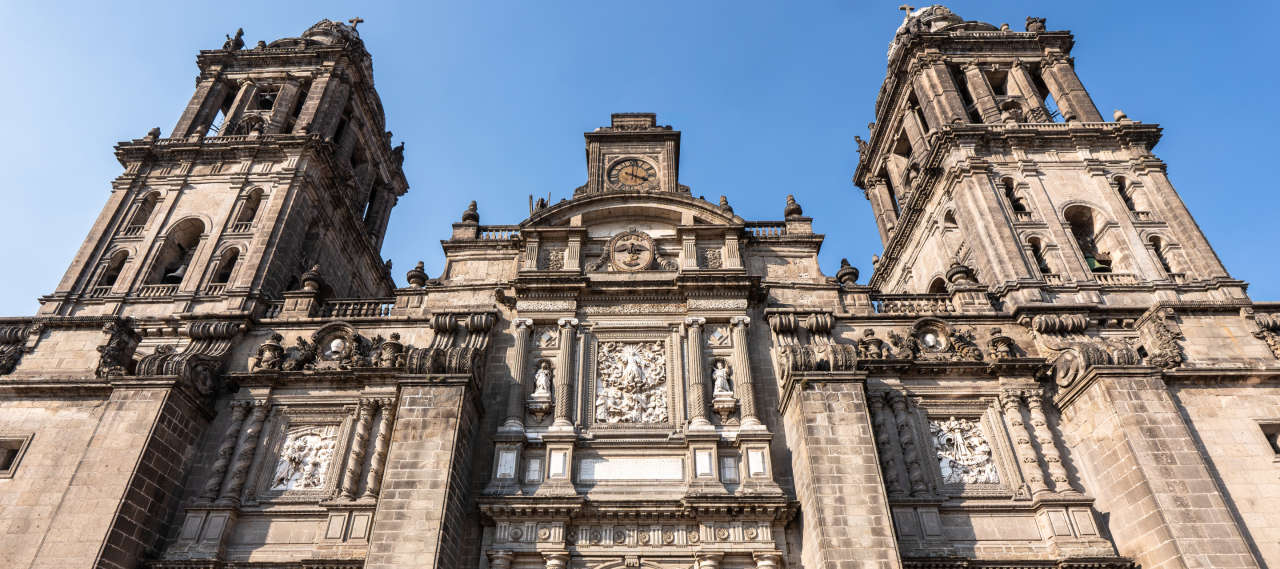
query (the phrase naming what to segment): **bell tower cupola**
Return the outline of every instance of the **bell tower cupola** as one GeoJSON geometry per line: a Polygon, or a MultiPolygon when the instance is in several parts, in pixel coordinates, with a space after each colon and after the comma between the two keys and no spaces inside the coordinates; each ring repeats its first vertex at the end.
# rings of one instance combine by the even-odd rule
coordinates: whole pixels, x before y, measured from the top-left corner
{"type": "Polygon", "coordinates": [[[1043,18],[1028,17],[1022,31],[961,18],[943,5],[909,9],[888,48],[888,73],[878,95],[869,140],[857,139],[860,160],[853,179],[871,203],[885,250],[870,283],[888,293],[931,293],[956,263],[970,268],[981,284],[1016,304],[1055,301],[1097,302],[1114,293],[1117,302],[1142,302],[1219,288],[1243,295],[1240,283],[1230,278],[1169,181],[1164,164],[1150,152],[1162,135],[1158,125],[1134,121],[1118,110],[1106,121],[1076,73],[1071,32],[1049,30],[1043,18]]]}

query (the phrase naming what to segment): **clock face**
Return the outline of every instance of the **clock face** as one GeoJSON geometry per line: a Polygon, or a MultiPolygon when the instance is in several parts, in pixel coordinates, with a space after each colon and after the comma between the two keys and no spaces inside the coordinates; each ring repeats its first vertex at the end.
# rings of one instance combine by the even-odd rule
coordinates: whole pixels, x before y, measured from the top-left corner
{"type": "Polygon", "coordinates": [[[609,172],[609,180],[613,185],[622,189],[634,190],[651,189],[657,189],[658,181],[655,168],[647,162],[639,159],[626,159],[615,163],[609,172]]]}

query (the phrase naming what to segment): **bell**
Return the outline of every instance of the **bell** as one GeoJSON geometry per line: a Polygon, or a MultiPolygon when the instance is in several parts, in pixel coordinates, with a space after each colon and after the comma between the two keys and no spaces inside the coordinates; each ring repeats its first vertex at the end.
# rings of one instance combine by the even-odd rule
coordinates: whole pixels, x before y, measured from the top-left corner
{"type": "Polygon", "coordinates": [[[181,282],[187,270],[187,264],[182,264],[174,270],[164,275],[162,280],[167,284],[176,284],[181,282]]]}

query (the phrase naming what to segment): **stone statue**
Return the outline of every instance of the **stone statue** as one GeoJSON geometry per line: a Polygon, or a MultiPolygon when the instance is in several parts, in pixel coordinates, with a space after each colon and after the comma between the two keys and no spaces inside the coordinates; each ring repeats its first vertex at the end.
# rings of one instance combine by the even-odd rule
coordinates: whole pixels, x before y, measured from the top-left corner
{"type": "Polygon", "coordinates": [[[552,377],[553,373],[549,362],[544,360],[540,364],[538,369],[535,374],[534,383],[535,389],[531,396],[539,398],[550,396],[552,377]]]}
{"type": "Polygon", "coordinates": [[[1041,18],[1033,17],[1026,17],[1026,32],[1042,32],[1046,31],[1046,18],[1040,17],[1041,18]]]}
{"type": "Polygon", "coordinates": [[[226,37],[226,41],[223,46],[223,50],[235,51],[243,48],[245,44],[243,38],[244,33],[242,28],[238,28],[236,32],[234,38],[228,34],[226,37]]]}
{"type": "Polygon", "coordinates": [[[786,205],[784,209],[784,218],[788,220],[803,217],[803,211],[800,205],[798,204],[793,195],[788,194],[786,198],[786,205]]]}
{"type": "Polygon", "coordinates": [[[468,208],[463,213],[460,220],[464,223],[479,223],[478,207],[477,202],[473,200],[469,204],[468,208]]]}
{"type": "Polygon", "coordinates": [[[715,395],[728,394],[732,394],[732,388],[729,379],[731,370],[723,359],[718,359],[715,364],[715,368],[712,374],[714,382],[713,391],[715,395]]]}
{"type": "Polygon", "coordinates": [[[280,345],[284,337],[277,333],[273,333],[266,342],[259,346],[256,357],[251,358],[250,367],[250,371],[255,371],[260,369],[271,370],[279,370],[284,360],[284,348],[280,345]]]}

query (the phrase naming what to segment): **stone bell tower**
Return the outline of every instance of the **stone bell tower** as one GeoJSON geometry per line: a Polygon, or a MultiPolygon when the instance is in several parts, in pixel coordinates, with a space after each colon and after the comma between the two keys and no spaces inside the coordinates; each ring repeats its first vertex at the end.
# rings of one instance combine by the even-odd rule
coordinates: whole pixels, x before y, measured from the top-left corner
{"type": "Polygon", "coordinates": [[[871,201],[885,250],[870,284],[888,293],[945,293],[957,283],[956,275],[974,275],[979,284],[1015,305],[1040,302],[1141,303],[1159,300],[1242,297],[1242,285],[1229,276],[1168,179],[1165,164],[1150,153],[1162,134],[1157,125],[1133,121],[1117,110],[1112,121],[1105,120],[1077,75],[1070,53],[1075,39],[1069,31],[1048,31],[1043,18],[1027,18],[1024,32],[962,19],[943,6],[933,6],[909,12],[889,45],[887,77],[878,95],[869,141],[857,140],[861,159],[853,179],[871,201]]]}
{"type": "Polygon", "coordinates": [[[354,26],[322,20],[297,38],[287,38],[245,49],[241,30],[220,49],[201,51],[195,92],[167,138],[155,127],[143,138],[117,144],[116,154],[125,171],[114,183],[105,207],[55,292],[42,299],[41,314],[146,316],[196,312],[254,311],[263,301],[300,288],[300,274],[319,264],[325,295],[344,297],[387,295],[394,285],[379,254],[391,209],[409,187],[402,172],[403,144],[393,149],[373,80],[371,59],[354,26]]]}

